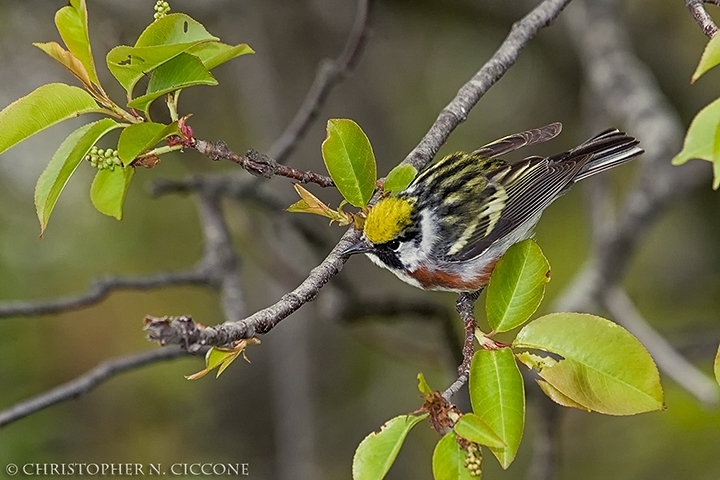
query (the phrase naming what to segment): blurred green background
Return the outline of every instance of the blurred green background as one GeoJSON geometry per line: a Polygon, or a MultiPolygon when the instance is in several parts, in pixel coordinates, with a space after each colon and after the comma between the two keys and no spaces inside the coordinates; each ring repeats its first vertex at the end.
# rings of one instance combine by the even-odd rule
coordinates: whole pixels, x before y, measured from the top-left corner
{"type": "MultiPolygon", "coordinates": [[[[114,378],[85,396],[53,407],[0,429],[0,468],[10,462],[249,463],[251,479],[349,479],[353,451],[362,438],[390,418],[420,407],[415,375],[421,370],[436,389],[448,385],[456,368],[439,324],[410,318],[391,322],[381,319],[349,325],[334,317],[332,284],[319,298],[288,319],[247,353],[253,363],[236,362],[221,378],[188,382],[182,377],[203,368],[199,357],[161,363],[114,378]]],[[[237,172],[237,167],[212,162],[192,151],[166,157],[156,169],[138,171],[129,194],[122,223],[95,212],[87,196],[94,169],[83,164],[63,193],[42,241],[32,199],[35,181],[61,140],[85,119],[50,129],[0,156],[0,302],[49,298],[85,291],[92,279],[110,274],[137,275],[190,268],[201,255],[202,238],[193,197],[173,195],[152,199],[146,189],[155,177],[182,179],[197,173],[237,172]]],[[[369,43],[354,73],[336,88],[290,162],[300,168],[323,172],[320,150],[326,118],[352,118],[362,126],[373,144],[382,176],[412,149],[457,90],[497,48],[513,22],[528,10],[524,2],[387,0],[376,2],[369,43]]],[[[181,113],[194,113],[191,123],[199,139],[225,140],[234,151],[267,150],[291,120],[312,81],[319,61],[340,53],[355,16],[355,2],[343,0],[175,0],[171,8],[192,15],[226,43],[248,42],[258,53],[234,60],[214,71],[220,86],[192,88],[182,94],[181,113]]],[[[106,359],[158,347],[147,342],[141,328],[144,315],[191,315],[204,325],[223,322],[218,295],[206,288],[186,287],[116,294],[96,306],[59,315],[0,319],[0,410],[74,378],[106,359]]],[[[664,213],[643,243],[626,277],[627,290],[646,318],[698,366],[709,373],[720,336],[720,232],[720,197],[711,190],[708,184],[664,213]]],[[[663,378],[668,410],[624,419],[564,410],[561,420],[559,479],[716,478],[720,477],[720,410],[704,407],[670,381],[663,378]]],[[[564,134],[535,154],[568,149],[591,133],[583,126],[582,73],[561,21],[534,39],[508,74],[486,95],[440,153],[472,149],[501,136],[554,121],[564,122],[564,134]]],[[[637,54],[655,73],[661,87],[687,126],[696,111],[720,95],[718,71],[712,71],[692,87],[688,81],[706,41],[681,1],[632,0],[625,3],[626,20],[637,54]]],[[[271,303],[297,284],[325,253],[308,247],[288,225],[287,213],[272,213],[252,202],[227,202],[223,205],[241,258],[248,314],[271,303]]],[[[30,43],[59,40],[52,16],[66,2],[53,0],[0,0],[0,104],[1,108],[46,82],[75,80],[30,43]]],[[[589,246],[587,211],[581,186],[548,209],[536,235],[553,268],[544,306],[545,312],[582,264],[589,246]]],[[[89,0],[91,37],[103,84],[118,102],[124,95],[104,67],[104,53],[117,44],[131,44],[152,17],[152,0],[89,0]]],[[[360,258],[353,258],[340,274],[369,300],[394,296],[453,304],[453,294],[420,292],[360,258]]],[[[388,479],[430,479],[430,455],[438,436],[423,423],[413,431],[388,479]]],[[[485,464],[486,478],[523,479],[528,471],[537,412],[530,402],[527,415],[528,428],[516,462],[504,473],[488,454],[485,464]]],[[[329,240],[326,252],[343,231],[309,215],[300,220],[329,240]]],[[[288,205],[296,200],[290,182],[273,178],[262,186],[288,205]]],[[[632,186],[635,164],[611,173],[619,193],[632,186]]],[[[338,205],[338,194],[309,187],[332,205],[338,205]]]]}

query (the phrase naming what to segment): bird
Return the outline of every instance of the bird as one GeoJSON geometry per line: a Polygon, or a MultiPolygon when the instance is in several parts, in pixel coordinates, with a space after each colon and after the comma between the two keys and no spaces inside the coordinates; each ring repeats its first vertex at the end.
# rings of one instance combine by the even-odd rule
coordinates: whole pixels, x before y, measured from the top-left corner
{"type": "Polygon", "coordinates": [[[572,149],[550,157],[532,156],[511,164],[499,157],[523,147],[548,141],[558,136],[563,126],[558,122],[545,126],[506,136],[469,153],[458,152],[448,155],[419,172],[410,184],[396,195],[385,195],[367,212],[360,241],[341,252],[345,255],[364,253],[377,265],[390,271],[405,282],[421,289],[457,292],[477,292],[488,284],[495,265],[511,246],[533,236],[535,227],[545,209],[577,182],[630,161],[644,152],[637,139],[615,128],[603,131],[572,149]]]}

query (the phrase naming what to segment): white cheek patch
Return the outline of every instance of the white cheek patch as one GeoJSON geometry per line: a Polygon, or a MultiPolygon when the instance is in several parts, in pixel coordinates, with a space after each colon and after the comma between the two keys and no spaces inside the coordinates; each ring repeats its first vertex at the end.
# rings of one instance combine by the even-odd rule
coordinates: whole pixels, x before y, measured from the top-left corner
{"type": "Polygon", "coordinates": [[[392,269],[390,268],[375,255],[371,253],[366,253],[366,255],[373,263],[382,268],[390,271],[395,274],[398,278],[407,283],[418,288],[423,288],[419,282],[409,275],[403,271],[392,269]]]}
{"type": "Polygon", "coordinates": [[[366,253],[365,255],[376,265],[382,268],[388,269],[386,268],[388,268],[386,264],[380,260],[380,258],[376,255],[372,253],[366,253]]]}

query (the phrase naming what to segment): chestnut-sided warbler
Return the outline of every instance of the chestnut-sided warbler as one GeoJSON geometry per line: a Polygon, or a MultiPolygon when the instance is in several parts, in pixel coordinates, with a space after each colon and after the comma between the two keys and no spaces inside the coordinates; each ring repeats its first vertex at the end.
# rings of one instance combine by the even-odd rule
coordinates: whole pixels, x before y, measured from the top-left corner
{"type": "Polygon", "coordinates": [[[497,157],[528,145],[547,141],[560,134],[561,123],[554,123],[543,127],[507,136],[470,153],[459,152],[449,155],[420,172],[408,187],[395,196],[384,196],[368,212],[360,242],[345,250],[345,254],[364,253],[376,264],[391,271],[403,281],[423,289],[462,292],[474,292],[486,286],[496,263],[512,245],[533,236],[533,230],[545,209],[576,182],[626,162],[643,153],[636,139],[616,129],[606,130],[569,151],[549,157],[532,156],[511,165],[497,157]]]}

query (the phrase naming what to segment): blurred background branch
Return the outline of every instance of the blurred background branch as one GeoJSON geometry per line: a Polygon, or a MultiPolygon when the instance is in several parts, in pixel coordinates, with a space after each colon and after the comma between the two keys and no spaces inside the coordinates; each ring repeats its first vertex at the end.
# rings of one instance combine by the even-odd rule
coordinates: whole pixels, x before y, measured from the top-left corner
{"type": "MultiPolygon", "coordinates": [[[[628,297],[614,285],[620,282],[642,240],[662,211],[680,196],[685,195],[709,177],[706,166],[699,163],[690,163],[681,168],[671,166],[670,159],[680,150],[683,133],[682,124],[658,87],[652,73],[633,53],[625,30],[619,18],[619,3],[614,0],[600,0],[593,2],[579,2],[568,13],[566,24],[583,63],[586,79],[590,90],[607,115],[620,121],[643,140],[645,150],[639,182],[627,195],[613,224],[601,230],[593,229],[594,245],[590,262],[579,274],[556,303],[557,311],[593,311],[602,303],[616,316],[618,321],[639,337],[657,360],[661,369],[701,401],[714,404],[718,402],[718,390],[713,381],[681,357],[662,337],[640,318],[628,297]]],[[[607,206],[607,199],[593,202],[592,208],[607,206]]]]}
{"type": "Polygon", "coordinates": [[[170,348],[168,349],[158,349],[103,362],[88,372],[72,380],[36,396],[20,402],[0,412],[0,428],[58,403],[74,399],[86,394],[107,380],[117,375],[135,370],[158,362],[172,360],[189,354],[180,348],[170,348]]]}

